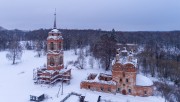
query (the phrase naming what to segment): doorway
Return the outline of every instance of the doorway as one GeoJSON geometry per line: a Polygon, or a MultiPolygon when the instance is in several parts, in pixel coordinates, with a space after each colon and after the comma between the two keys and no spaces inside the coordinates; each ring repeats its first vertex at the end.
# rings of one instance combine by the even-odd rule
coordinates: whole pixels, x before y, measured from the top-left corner
{"type": "Polygon", "coordinates": [[[125,95],[126,95],[126,90],[122,90],[122,94],[125,95]]]}

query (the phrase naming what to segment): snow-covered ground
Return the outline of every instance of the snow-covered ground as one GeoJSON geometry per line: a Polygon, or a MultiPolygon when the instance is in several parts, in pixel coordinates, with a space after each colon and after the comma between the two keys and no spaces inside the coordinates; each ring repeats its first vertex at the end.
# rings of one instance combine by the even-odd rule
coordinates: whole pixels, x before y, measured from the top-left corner
{"type": "MultiPolygon", "coordinates": [[[[36,53],[32,51],[25,50],[22,57],[21,62],[16,65],[11,65],[11,61],[8,61],[5,56],[6,56],[7,51],[0,52],[0,102],[29,102],[29,95],[35,92],[47,94],[49,98],[43,102],[60,102],[68,93],[72,92],[76,92],[90,97],[95,95],[97,96],[101,95],[103,99],[110,100],[113,102],[146,102],[164,102],[164,99],[160,97],[155,96],[145,97],[132,96],[128,95],[114,94],[105,93],[93,91],[88,90],[80,89],[80,82],[86,78],[89,73],[94,73],[101,72],[105,72],[97,67],[98,65],[95,66],[98,68],[91,69],[93,68],[89,68],[88,62],[86,62],[87,66],[86,65],[86,69],[80,70],[82,69],[77,69],[72,66],[72,79],[70,85],[64,84],[64,88],[63,95],[61,95],[61,89],[59,95],[57,96],[58,91],[61,84],[59,83],[52,87],[51,86],[41,85],[35,85],[33,82],[33,69],[43,65],[46,63],[46,56],[40,57],[42,58],[34,57],[36,53]]],[[[64,61],[66,65],[68,61],[74,61],[78,58],[75,56],[73,51],[65,51],[64,54],[64,61]]],[[[73,96],[66,101],[69,102],[78,102],[77,97],[73,96]]],[[[92,97],[92,102],[94,102],[93,99],[92,97]]]]}

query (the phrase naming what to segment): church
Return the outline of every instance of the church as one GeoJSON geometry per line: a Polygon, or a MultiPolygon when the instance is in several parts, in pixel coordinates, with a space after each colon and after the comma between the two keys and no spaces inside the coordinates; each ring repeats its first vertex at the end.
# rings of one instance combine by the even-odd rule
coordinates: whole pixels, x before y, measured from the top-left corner
{"type": "Polygon", "coordinates": [[[137,73],[137,63],[138,65],[137,60],[134,56],[133,52],[131,51],[127,51],[125,47],[124,50],[122,50],[118,49],[117,52],[115,59],[112,63],[112,74],[98,73],[93,73],[89,74],[87,78],[80,83],[80,88],[83,89],[88,89],[88,90],[104,92],[111,93],[115,93],[113,94],[119,93],[124,95],[143,96],[151,96],[153,93],[153,82],[148,78],[142,75],[138,74],[137,73]]]}
{"type": "MultiPolygon", "coordinates": [[[[123,50],[117,49],[116,57],[115,58],[112,62],[112,67],[111,74],[99,73],[93,73],[89,74],[87,78],[80,83],[80,88],[83,89],[88,89],[93,91],[97,91],[111,93],[115,93],[113,94],[119,93],[124,95],[143,96],[151,96],[153,93],[153,82],[148,78],[144,76],[137,73],[138,69],[138,65],[137,60],[134,55],[133,51],[127,51],[125,47],[123,50]]],[[[63,59],[64,55],[63,50],[63,40],[62,33],[57,29],[56,24],[56,12],[54,15],[54,26],[52,30],[48,33],[47,42],[47,65],[33,70],[33,75],[34,83],[37,84],[47,84],[52,85],[60,81],[63,82],[70,83],[71,75],[71,69],[65,68],[64,67],[64,63],[63,59]]]]}
{"type": "Polygon", "coordinates": [[[71,75],[71,69],[68,69],[64,68],[64,64],[63,57],[64,57],[63,50],[63,40],[62,33],[57,29],[56,24],[56,12],[54,15],[54,26],[52,30],[48,33],[47,44],[47,66],[44,66],[33,70],[33,75],[34,83],[39,84],[54,84],[58,82],[58,81],[62,81],[65,82],[70,83],[71,75]]]}

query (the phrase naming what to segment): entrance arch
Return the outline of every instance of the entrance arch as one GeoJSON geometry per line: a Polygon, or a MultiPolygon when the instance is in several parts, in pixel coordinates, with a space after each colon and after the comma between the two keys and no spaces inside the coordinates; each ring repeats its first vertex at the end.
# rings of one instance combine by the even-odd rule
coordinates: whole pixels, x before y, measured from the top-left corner
{"type": "Polygon", "coordinates": [[[124,90],[126,89],[122,90],[122,94],[125,95],[126,95],[126,90],[124,90]]]}

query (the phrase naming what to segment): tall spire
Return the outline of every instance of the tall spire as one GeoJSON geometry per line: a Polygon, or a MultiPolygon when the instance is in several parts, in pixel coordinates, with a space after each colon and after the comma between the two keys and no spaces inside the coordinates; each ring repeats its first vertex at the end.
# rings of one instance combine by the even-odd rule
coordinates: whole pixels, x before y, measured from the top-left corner
{"type": "Polygon", "coordinates": [[[55,8],[54,19],[54,29],[58,28],[56,26],[56,10],[55,8]]]}

